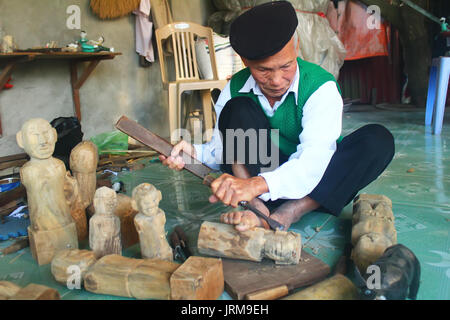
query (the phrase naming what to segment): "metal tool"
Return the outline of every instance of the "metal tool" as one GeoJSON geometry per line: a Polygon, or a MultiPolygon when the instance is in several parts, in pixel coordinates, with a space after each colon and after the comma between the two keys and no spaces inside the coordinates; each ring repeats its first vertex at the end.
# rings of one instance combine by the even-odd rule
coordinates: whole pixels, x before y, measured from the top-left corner
{"type": "MultiPolygon", "coordinates": [[[[148,146],[166,157],[170,156],[173,146],[173,145],[164,139],[148,130],[135,121],[130,119],[125,116],[122,116],[115,125],[116,128],[138,141],[147,146],[148,146]]],[[[183,152],[179,152],[185,164],[184,168],[202,179],[203,179],[203,184],[210,186],[215,179],[215,177],[210,174],[213,170],[196,159],[183,152]]],[[[255,213],[258,217],[263,218],[273,230],[284,230],[284,226],[264,214],[251,205],[246,201],[241,201],[239,204],[246,209],[250,210],[255,213]]]]}
{"type": "Polygon", "coordinates": [[[174,231],[177,235],[180,242],[181,248],[186,258],[188,258],[192,255],[188,246],[188,240],[186,235],[183,230],[180,226],[176,226],[174,229],[174,231]]]}
{"type": "Polygon", "coordinates": [[[279,230],[283,231],[285,228],[283,225],[276,221],[265,215],[247,201],[240,201],[239,204],[242,207],[253,212],[258,216],[265,220],[273,230],[279,230]]]}
{"type": "Polygon", "coordinates": [[[173,248],[174,252],[174,259],[176,260],[180,260],[184,262],[187,258],[183,251],[181,246],[181,242],[179,238],[177,233],[174,230],[170,235],[169,237],[171,246],[173,248]]]}

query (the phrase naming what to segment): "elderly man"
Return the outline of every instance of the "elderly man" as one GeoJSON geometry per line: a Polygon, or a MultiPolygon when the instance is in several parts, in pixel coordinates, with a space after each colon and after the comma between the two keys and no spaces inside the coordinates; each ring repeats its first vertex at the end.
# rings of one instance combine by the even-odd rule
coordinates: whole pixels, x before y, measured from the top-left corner
{"type": "MultiPolygon", "coordinates": [[[[218,119],[211,142],[201,145],[192,145],[183,140],[175,146],[170,157],[160,156],[162,163],[173,169],[181,170],[184,164],[178,154],[182,149],[204,163],[225,173],[213,182],[210,202],[221,201],[236,208],[240,200],[248,201],[264,213],[288,228],[305,214],[318,209],[338,216],[343,207],[351,201],[359,191],[379,176],[391,161],[394,154],[394,144],[392,135],[384,126],[372,124],[362,127],[344,138],[340,137],[342,124],[342,100],[339,87],[334,77],[319,66],[297,58],[295,31],[298,23],[294,8],[287,0],[262,4],[246,11],[233,22],[230,31],[230,41],[233,48],[241,57],[247,68],[235,74],[220,95],[215,107],[218,119]],[[259,134],[245,136],[257,139],[242,139],[242,132],[253,131],[259,134]],[[270,162],[264,156],[264,151],[268,152],[270,162]],[[243,146],[235,143],[244,140],[243,146]]],[[[267,223],[250,211],[237,211],[221,215],[221,222],[235,225],[236,229],[243,231],[256,226],[268,228],[267,223]]]]}

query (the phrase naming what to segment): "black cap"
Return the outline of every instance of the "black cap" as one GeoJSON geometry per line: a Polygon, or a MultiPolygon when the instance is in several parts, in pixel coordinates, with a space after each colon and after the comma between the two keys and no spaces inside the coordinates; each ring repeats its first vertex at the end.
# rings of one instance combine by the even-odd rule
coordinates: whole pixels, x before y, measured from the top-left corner
{"type": "Polygon", "coordinates": [[[298,20],[295,10],[290,2],[286,1],[275,1],[266,3],[256,6],[245,12],[234,20],[230,28],[230,43],[234,50],[241,56],[250,60],[259,60],[275,54],[281,50],[291,39],[295,31],[298,24],[298,20]]]}

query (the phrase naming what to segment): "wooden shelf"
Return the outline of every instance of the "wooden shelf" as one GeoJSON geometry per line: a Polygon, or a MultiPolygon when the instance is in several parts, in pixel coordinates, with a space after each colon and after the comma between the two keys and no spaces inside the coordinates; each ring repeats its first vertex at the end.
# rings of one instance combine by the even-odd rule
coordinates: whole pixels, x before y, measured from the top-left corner
{"type": "MultiPolygon", "coordinates": [[[[107,60],[114,59],[116,55],[121,55],[121,53],[107,52],[85,53],[87,52],[48,52],[44,53],[40,52],[15,52],[13,53],[0,53],[0,66],[4,65],[2,70],[0,73],[0,93],[3,89],[5,84],[11,75],[15,66],[19,63],[24,63],[39,60],[69,60],[70,75],[75,114],[81,122],[81,109],[79,91],[92,72],[101,60],[107,60]],[[89,62],[80,75],[78,73],[78,64],[84,62],[89,62]]],[[[1,115],[0,118],[0,138],[3,134],[1,120],[1,115]]]]}

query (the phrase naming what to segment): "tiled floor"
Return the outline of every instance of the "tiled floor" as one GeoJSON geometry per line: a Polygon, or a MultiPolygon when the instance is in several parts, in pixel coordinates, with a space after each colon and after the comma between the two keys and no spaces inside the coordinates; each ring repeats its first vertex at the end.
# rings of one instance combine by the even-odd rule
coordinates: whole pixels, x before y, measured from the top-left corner
{"type": "MultiPolygon", "coordinates": [[[[424,111],[390,111],[366,107],[353,106],[343,117],[344,135],[368,123],[379,123],[384,125],[394,134],[396,145],[395,159],[381,176],[361,192],[385,195],[392,199],[396,227],[398,234],[398,242],[408,246],[417,256],[422,266],[422,275],[418,299],[450,299],[450,150],[448,146],[450,142],[450,113],[447,114],[441,136],[432,136],[424,126],[424,111]]],[[[166,212],[166,230],[170,232],[175,225],[182,225],[188,235],[192,247],[196,247],[196,239],[199,227],[203,220],[218,221],[220,213],[228,209],[220,204],[208,204],[209,189],[201,184],[199,179],[186,172],[174,172],[155,162],[151,163],[147,162],[145,170],[120,175],[117,179],[124,181],[127,194],[131,194],[132,188],[142,182],[150,182],[162,191],[163,199],[159,205],[166,212]]],[[[334,267],[351,232],[351,220],[352,208],[350,203],[338,218],[319,212],[309,213],[299,222],[291,226],[291,230],[298,232],[302,235],[304,249],[334,267]]],[[[28,248],[9,256],[0,257],[0,280],[9,280],[23,286],[30,282],[45,284],[58,289],[64,299],[122,299],[117,297],[92,294],[83,290],[70,290],[54,281],[50,273],[50,265],[38,267],[31,257],[28,248]]],[[[124,251],[124,256],[139,257],[139,247],[136,245],[124,251]]],[[[220,298],[229,299],[229,295],[225,292],[220,298]]],[[[0,243],[1,248],[9,243],[0,243]]]]}

